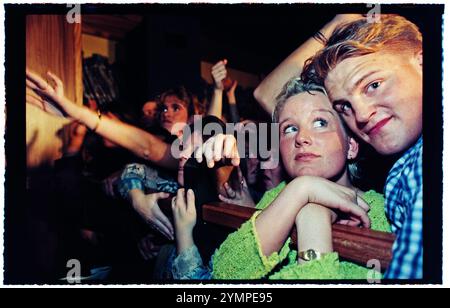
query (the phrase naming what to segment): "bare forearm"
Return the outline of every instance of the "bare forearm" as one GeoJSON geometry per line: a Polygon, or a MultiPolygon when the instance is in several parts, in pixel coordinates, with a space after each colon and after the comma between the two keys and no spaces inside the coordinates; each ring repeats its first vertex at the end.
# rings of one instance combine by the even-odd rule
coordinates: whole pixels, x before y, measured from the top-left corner
{"type": "Polygon", "coordinates": [[[155,136],[138,128],[120,121],[111,119],[107,117],[103,117],[99,120],[98,115],[89,109],[84,107],[79,107],[80,108],[76,113],[77,119],[91,129],[96,128],[96,133],[131,151],[138,156],[151,161],[154,163],[164,167],[175,169],[178,165],[177,160],[170,154],[170,145],[164,142],[155,136]]]}
{"type": "Polygon", "coordinates": [[[128,193],[128,197],[133,208],[135,208],[139,207],[142,202],[142,201],[145,196],[145,194],[142,190],[138,189],[131,189],[128,193]]]}
{"type": "Polygon", "coordinates": [[[194,245],[194,243],[192,231],[190,232],[178,233],[180,232],[176,231],[177,255],[181,254],[181,253],[194,245]]]}
{"type": "Polygon", "coordinates": [[[208,115],[212,115],[217,117],[220,118],[222,117],[223,91],[223,90],[215,88],[212,97],[211,103],[208,110],[208,115]]]}
{"type": "Polygon", "coordinates": [[[317,204],[310,203],[303,207],[298,214],[296,220],[298,244],[297,242],[298,251],[304,251],[309,249],[313,249],[322,253],[325,253],[333,251],[332,240],[332,210],[317,204]]]}
{"type": "Polygon", "coordinates": [[[235,95],[234,92],[232,93],[227,94],[228,101],[229,105],[229,108],[231,120],[234,123],[238,123],[240,120],[239,113],[237,108],[235,95]]]}
{"type": "MultiPolygon", "coordinates": [[[[268,113],[271,115],[275,107],[275,100],[281,91],[286,82],[294,77],[299,76],[303,69],[305,61],[312,56],[323,47],[322,43],[311,37],[293,52],[267,76],[255,90],[254,93],[255,98],[268,113]]],[[[331,34],[338,22],[335,18],[333,20],[326,24],[320,31],[327,39],[331,34]]]]}
{"type": "Polygon", "coordinates": [[[299,188],[295,186],[294,179],[263,212],[256,218],[256,230],[260,243],[264,255],[268,256],[274,252],[279,251],[285,242],[289,235],[291,230],[294,225],[296,217],[298,213],[308,201],[304,196],[299,188]]]}
{"type": "Polygon", "coordinates": [[[228,93],[227,91],[227,95],[228,103],[231,104],[236,104],[236,100],[235,93],[230,91],[228,93]]]}

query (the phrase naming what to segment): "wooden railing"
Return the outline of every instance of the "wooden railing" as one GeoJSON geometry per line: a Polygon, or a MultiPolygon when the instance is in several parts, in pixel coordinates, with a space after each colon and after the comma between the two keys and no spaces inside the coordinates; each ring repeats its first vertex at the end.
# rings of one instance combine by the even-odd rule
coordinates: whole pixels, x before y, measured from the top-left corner
{"type": "MultiPolygon", "coordinates": [[[[392,247],[395,237],[393,234],[355,227],[351,227],[342,225],[333,225],[332,232],[334,250],[338,252],[341,257],[362,265],[366,266],[368,261],[374,259],[379,261],[382,269],[386,269],[392,257],[392,247]]],[[[221,202],[213,202],[202,206],[202,217],[204,221],[236,229],[243,223],[250,218],[255,211],[255,208],[244,207],[221,202]]],[[[297,244],[297,233],[294,227],[291,233],[292,242],[297,244]]]]}

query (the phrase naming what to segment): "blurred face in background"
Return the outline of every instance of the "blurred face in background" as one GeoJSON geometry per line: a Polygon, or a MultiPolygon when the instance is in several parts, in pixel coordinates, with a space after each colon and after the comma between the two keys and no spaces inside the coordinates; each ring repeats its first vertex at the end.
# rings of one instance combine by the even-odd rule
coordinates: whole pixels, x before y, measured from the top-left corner
{"type": "Polygon", "coordinates": [[[169,95],[165,97],[165,98],[162,104],[160,118],[161,126],[168,131],[177,136],[178,132],[172,132],[172,129],[176,123],[187,124],[189,117],[188,111],[186,103],[174,95],[169,95]]]}
{"type": "Polygon", "coordinates": [[[158,106],[156,101],[147,101],[143,106],[141,110],[142,112],[141,121],[144,126],[144,127],[148,127],[152,126],[157,123],[158,117],[158,106]]]}

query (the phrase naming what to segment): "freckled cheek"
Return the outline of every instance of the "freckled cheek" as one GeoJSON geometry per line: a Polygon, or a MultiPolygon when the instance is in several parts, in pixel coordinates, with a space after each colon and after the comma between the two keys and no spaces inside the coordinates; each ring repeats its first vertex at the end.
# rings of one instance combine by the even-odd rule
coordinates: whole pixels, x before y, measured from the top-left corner
{"type": "Polygon", "coordinates": [[[319,148],[322,152],[321,154],[324,160],[324,163],[328,165],[340,164],[345,163],[346,159],[346,148],[344,142],[344,136],[339,134],[335,131],[333,132],[327,132],[322,134],[316,138],[316,143],[319,148]]]}
{"type": "MultiPolygon", "coordinates": [[[[290,166],[294,165],[295,161],[293,155],[292,146],[292,142],[287,139],[284,139],[284,138],[280,140],[280,152],[281,160],[289,175],[291,172],[289,171],[292,171],[290,166]]],[[[280,138],[282,138],[281,135],[280,138]]]]}
{"type": "Polygon", "coordinates": [[[283,158],[288,158],[292,152],[292,141],[291,141],[288,139],[280,137],[281,138],[283,138],[280,141],[280,154],[282,157],[283,158]]]}
{"type": "Polygon", "coordinates": [[[338,170],[342,169],[345,165],[346,161],[346,154],[345,154],[343,149],[341,148],[334,148],[334,149],[327,153],[328,154],[326,159],[325,160],[324,165],[326,165],[332,169],[335,168],[338,170]]]}

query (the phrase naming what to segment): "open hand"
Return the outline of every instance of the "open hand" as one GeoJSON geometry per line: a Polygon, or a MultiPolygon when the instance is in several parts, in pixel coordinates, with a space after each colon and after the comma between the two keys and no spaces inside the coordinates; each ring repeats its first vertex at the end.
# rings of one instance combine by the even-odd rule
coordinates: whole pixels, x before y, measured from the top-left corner
{"type": "Polygon", "coordinates": [[[155,193],[145,194],[141,191],[136,190],[132,190],[129,192],[133,194],[132,199],[132,203],[134,208],[141,217],[153,228],[161,233],[170,240],[174,240],[174,234],[173,227],[170,221],[162,211],[159,207],[158,202],[159,199],[164,199],[169,197],[168,193],[161,192],[155,193]]]}
{"type": "Polygon", "coordinates": [[[66,116],[67,114],[65,107],[69,106],[71,103],[64,95],[64,87],[62,81],[55,75],[50,72],[47,72],[47,76],[53,84],[52,85],[35,73],[27,69],[26,72],[26,84],[28,88],[32,90],[32,93],[26,93],[26,102],[34,105],[50,114],[58,116],[66,116]]]}
{"type": "Polygon", "coordinates": [[[370,221],[367,214],[369,207],[367,203],[353,190],[347,187],[338,184],[323,178],[311,176],[301,176],[290,182],[287,188],[302,197],[306,197],[305,204],[309,203],[313,203],[321,205],[342,213],[348,216],[349,218],[345,224],[354,225],[361,225],[365,227],[370,227],[370,221]]]}

